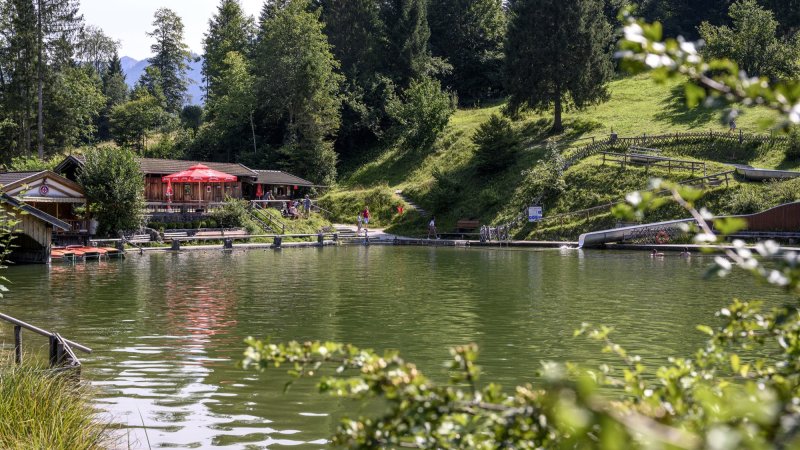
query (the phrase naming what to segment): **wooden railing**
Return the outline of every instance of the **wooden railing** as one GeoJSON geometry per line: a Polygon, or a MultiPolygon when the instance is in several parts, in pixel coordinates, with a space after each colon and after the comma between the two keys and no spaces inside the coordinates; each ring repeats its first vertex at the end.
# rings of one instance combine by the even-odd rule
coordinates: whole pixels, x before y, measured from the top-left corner
{"type": "Polygon", "coordinates": [[[49,361],[51,368],[62,367],[76,367],[80,366],[80,362],[72,349],[73,347],[86,353],[93,352],[90,348],[64,338],[60,334],[42,329],[10,316],[0,313],[0,319],[10,323],[14,325],[15,361],[18,365],[22,363],[22,339],[21,332],[23,328],[48,338],[50,347],[49,352],[49,361]]]}
{"type": "Polygon", "coordinates": [[[673,170],[689,170],[694,174],[695,170],[702,170],[703,175],[706,176],[706,163],[701,161],[685,160],[678,159],[641,153],[625,153],[605,152],[602,153],[602,164],[604,165],[608,162],[619,163],[623,169],[627,165],[632,165],[645,166],[646,174],[650,167],[656,167],[667,168],[669,174],[673,170]]]}

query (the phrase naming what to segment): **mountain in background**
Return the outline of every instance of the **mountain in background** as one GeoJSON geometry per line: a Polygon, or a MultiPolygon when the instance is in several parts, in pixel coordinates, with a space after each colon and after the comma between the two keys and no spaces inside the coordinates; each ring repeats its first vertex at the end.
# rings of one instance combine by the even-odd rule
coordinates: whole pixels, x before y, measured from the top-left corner
{"type": "MultiPolygon", "coordinates": [[[[203,58],[197,54],[192,54],[187,72],[187,76],[190,81],[187,92],[189,98],[186,104],[203,104],[203,92],[201,88],[202,76],[201,70],[203,62],[203,58]]],[[[140,61],[124,55],[120,60],[122,69],[125,75],[128,86],[132,88],[137,82],[149,64],[147,59],[140,61]]]]}

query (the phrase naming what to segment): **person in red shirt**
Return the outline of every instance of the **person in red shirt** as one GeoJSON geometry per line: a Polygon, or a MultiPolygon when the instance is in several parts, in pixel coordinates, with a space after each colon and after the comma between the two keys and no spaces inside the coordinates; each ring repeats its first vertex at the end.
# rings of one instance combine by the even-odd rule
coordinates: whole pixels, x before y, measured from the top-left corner
{"type": "Polygon", "coordinates": [[[370,219],[370,214],[368,206],[366,206],[362,213],[364,231],[366,236],[368,230],[367,230],[370,219]]]}

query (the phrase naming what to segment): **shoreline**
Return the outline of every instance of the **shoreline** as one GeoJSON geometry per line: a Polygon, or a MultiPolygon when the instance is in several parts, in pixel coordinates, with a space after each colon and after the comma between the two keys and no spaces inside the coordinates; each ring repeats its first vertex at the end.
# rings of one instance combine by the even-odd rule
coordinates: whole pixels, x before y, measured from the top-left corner
{"type": "MultiPolygon", "coordinates": [[[[430,247],[490,248],[499,249],[509,248],[526,249],[557,249],[578,250],[578,242],[568,241],[531,241],[485,242],[465,240],[436,240],[405,238],[399,238],[393,239],[371,239],[365,243],[363,238],[354,238],[334,240],[327,240],[322,243],[316,242],[284,242],[279,247],[272,243],[244,243],[234,244],[228,248],[220,244],[208,245],[189,245],[181,246],[179,250],[174,250],[170,247],[144,247],[137,249],[125,249],[125,254],[134,253],[168,252],[175,253],[196,251],[264,250],[268,249],[277,250],[285,248],[319,248],[337,246],[407,246],[430,247]]],[[[606,244],[601,246],[584,248],[579,250],[649,251],[656,249],[662,252],[679,253],[686,249],[693,253],[701,253],[704,246],[693,244],[606,244]]],[[[725,249],[733,249],[733,245],[723,245],[715,248],[712,253],[725,249]]],[[[800,252],[800,247],[782,247],[782,250],[800,252]]],[[[747,248],[754,248],[755,244],[748,244],[747,248]]]]}

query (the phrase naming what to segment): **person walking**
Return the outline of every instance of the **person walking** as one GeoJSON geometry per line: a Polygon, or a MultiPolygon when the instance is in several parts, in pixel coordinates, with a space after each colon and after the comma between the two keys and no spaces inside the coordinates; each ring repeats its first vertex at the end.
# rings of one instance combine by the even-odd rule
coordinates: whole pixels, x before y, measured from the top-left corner
{"type": "Polygon", "coordinates": [[[428,234],[427,239],[431,239],[431,236],[433,236],[433,239],[438,239],[436,231],[435,221],[435,217],[432,217],[428,225],[428,234]]]}
{"type": "Polygon", "coordinates": [[[365,207],[362,213],[363,219],[363,226],[365,234],[365,236],[368,232],[368,227],[370,219],[370,212],[368,206],[365,206],[365,207]]]}
{"type": "Polygon", "coordinates": [[[729,122],[729,133],[732,133],[736,131],[737,127],[736,120],[735,118],[731,118],[729,122]]]}

